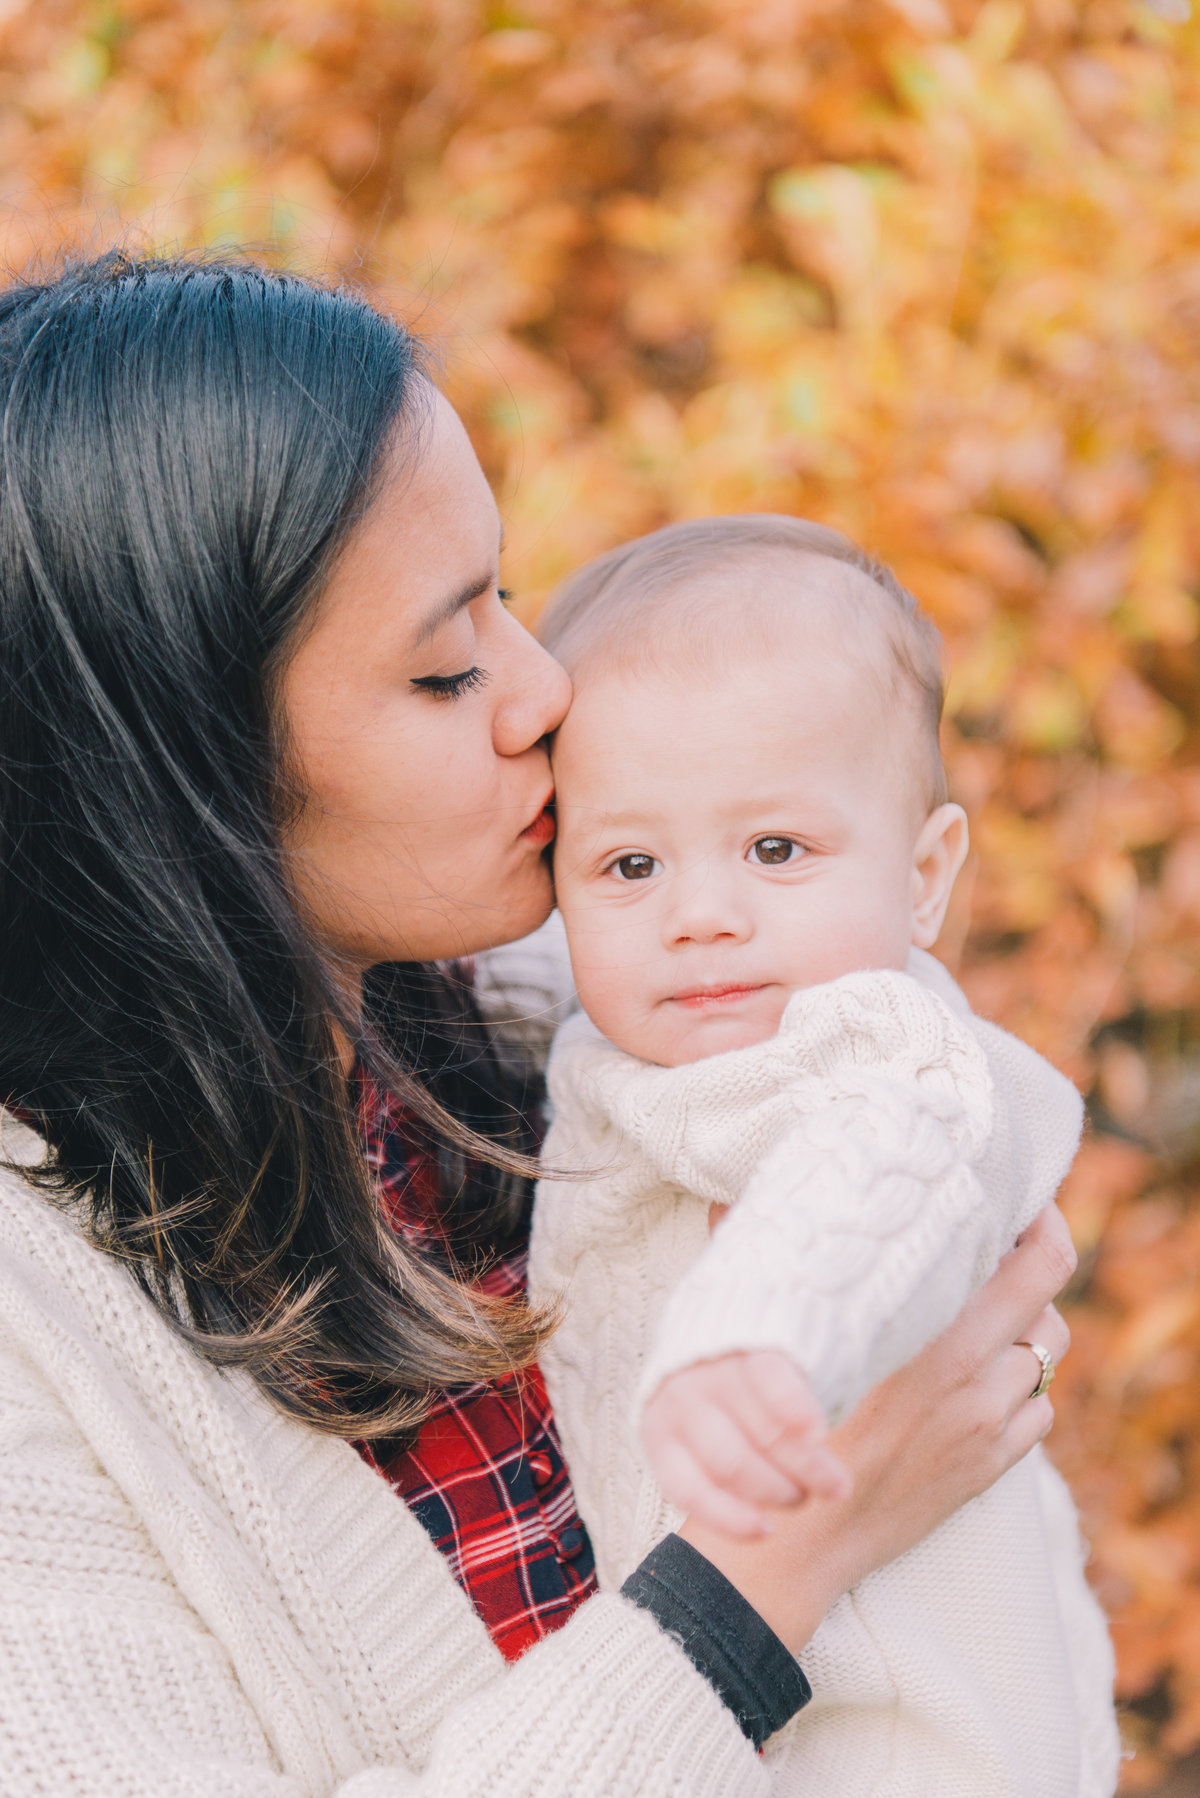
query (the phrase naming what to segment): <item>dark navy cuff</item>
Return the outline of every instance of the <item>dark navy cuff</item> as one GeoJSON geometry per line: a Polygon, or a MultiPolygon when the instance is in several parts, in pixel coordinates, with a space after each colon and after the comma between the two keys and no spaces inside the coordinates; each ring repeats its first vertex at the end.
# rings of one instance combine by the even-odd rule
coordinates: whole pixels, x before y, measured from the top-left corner
{"type": "Polygon", "coordinates": [[[623,1595],[649,1612],[679,1644],[733,1714],[743,1732],[756,1748],[808,1703],[812,1695],[810,1685],[794,1657],[747,1600],[706,1557],[676,1534],[670,1534],[649,1554],[622,1585],[623,1595]]]}

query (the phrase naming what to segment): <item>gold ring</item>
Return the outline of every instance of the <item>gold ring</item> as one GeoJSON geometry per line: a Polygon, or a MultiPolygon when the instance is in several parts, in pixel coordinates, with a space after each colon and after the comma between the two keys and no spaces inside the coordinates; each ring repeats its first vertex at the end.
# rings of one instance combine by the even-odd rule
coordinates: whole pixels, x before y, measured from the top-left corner
{"type": "Polygon", "coordinates": [[[1032,1341],[1023,1340],[1016,1343],[1015,1346],[1029,1348],[1037,1358],[1041,1369],[1039,1381],[1029,1396],[1035,1398],[1042,1396],[1055,1378],[1056,1368],[1050,1353],[1043,1345],[1032,1341]]]}

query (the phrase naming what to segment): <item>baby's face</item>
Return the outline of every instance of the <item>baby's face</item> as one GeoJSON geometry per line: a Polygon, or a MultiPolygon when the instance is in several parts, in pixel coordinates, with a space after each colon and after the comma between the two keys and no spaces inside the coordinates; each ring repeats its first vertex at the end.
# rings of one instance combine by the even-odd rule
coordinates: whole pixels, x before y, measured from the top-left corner
{"type": "Polygon", "coordinates": [[[914,731],[861,668],[813,639],[798,653],[737,653],[707,674],[605,670],[582,680],[553,752],[559,815],[554,877],[581,1001],[594,1022],[618,1047],[660,1065],[676,1065],[761,1041],[772,1035],[793,992],[855,970],[906,967],[920,883],[913,852],[926,817],[916,795],[914,731]]]}

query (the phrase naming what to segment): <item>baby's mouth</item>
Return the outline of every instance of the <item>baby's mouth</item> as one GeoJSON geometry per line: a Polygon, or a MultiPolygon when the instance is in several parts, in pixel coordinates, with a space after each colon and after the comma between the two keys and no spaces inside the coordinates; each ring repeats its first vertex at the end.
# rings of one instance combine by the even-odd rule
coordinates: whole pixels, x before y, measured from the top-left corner
{"type": "Polygon", "coordinates": [[[671,996],[670,1002],[684,1006],[691,1010],[700,1010],[732,1004],[757,994],[765,990],[765,983],[752,984],[744,983],[720,983],[708,986],[697,986],[671,996]]]}

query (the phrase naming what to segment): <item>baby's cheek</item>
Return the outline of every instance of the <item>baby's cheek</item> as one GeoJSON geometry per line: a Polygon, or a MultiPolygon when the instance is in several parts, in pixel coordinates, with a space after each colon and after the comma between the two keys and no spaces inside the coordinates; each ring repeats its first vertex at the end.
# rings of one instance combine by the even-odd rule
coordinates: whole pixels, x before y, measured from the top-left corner
{"type": "Polygon", "coordinates": [[[647,1018],[645,1008],[635,996],[618,984],[611,983],[594,1007],[585,1002],[585,1008],[608,1040],[626,1052],[645,1060],[661,1060],[661,1048],[652,1021],[647,1018]]]}
{"type": "Polygon", "coordinates": [[[861,882],[847,883],[839,891],[833,882],[821,896],[823,903],[805,921],[804,931],[796,932],[784,951],[792,984],[796,989],[821,984],[860,970],[893,968],[903,972],[908,958],[908,921],[901,896],[897,897],[892,883],[872,879],[865,872],[861,882]]]}
{"type": "Polygon", "coordinates": [[[620,965],[618,946],[613,944],[613,961],[602,967],[595,963],[577,970],[576,983],[581,1004],[597,1028],[614,1044],[628,1053],[645,1060],[660,1061],[665,1059],[660,1027],[647,997],[644,975],[637,966],[620,965]]]}
{"type": "Polygon", "coordinates": [[[604,933],[589,933],[585,936],[577,935],[571,942],[572,963],[580,1002],[591,1018],[606,1035],[612,1035],[613,1027],[618,1025],[630,1007],[630,986],[620,962],[619,944],[604,933]]]}

